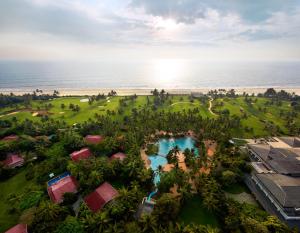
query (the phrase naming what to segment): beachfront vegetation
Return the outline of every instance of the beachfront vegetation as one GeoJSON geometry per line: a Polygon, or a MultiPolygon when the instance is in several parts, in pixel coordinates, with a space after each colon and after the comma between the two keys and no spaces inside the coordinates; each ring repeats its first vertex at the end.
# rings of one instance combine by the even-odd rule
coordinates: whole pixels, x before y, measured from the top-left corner
{"type": "MultiPolygon", "coordinates": [[[[240,186],[244,174],[251,171],[245,155],[233,144],[228,141],[233,137],[272,134],[290,134],[289,123],[299,128],[297,104],[291,105],[292,101],[298,103],[298,98],[280,100],[282,105],[275,107],[274,94],[251,98],[265,108],[267,111],[252,110],[261,106],[249,107],[245,100],[246,96],[236,96],[233,91],[224,94],[217,92],[210,94],[214,99],[212,113],[209,108],[210,97],[172,96],[162,91],[154,90],[152,96],[140,96],[118,97],[114,91],[108,96],[100,95],[92,97],[58,97],[51,100],[31,100],[28,104],[18,103],[14,106],[7,104],[1,111],[2,116],[0,121],[1,137],[13,134],[19,135],[19,140],[0,143],[0,159],[4,159],[7,153],[19,153],[25,158],[25,167],[13,169],[0,166],[0,232],[4,231],[18,222],[28,223],[30,232],[176,232],[254,232],[288,232],[292,232],[288,227],[256,206],[237,202],[225,196],[226,191],[236,193],[246,191],[240,186]],[[140,148],[146,148],[149,154],[157,152],[157,146],[147,143],[161,137],[160,132],[167,132],[174,136],[182,136],[192,131],[200,156],[195,156],[193,151],[185,150],[187,170],[182,169],[177,158],[178,148],[171,150],[167,158],[173,169],[169,172],[163,172],[160,168],[161,180],[158,186],[159,193],[155,196],[156,205],[152,214],[136,218],[136,211],[143,198],[155,189],[153,182],[154,175],[152,169],[146,169],[140,154],[140,148]],[[63,203],[53,205],[47,194],[47,183],[50,174],[58,175],[68,170],[80,185],[80,195],[84,197],[106,180],[119,190],[119,196],[97,213],[91,212],[84,203],[74,212],[72,205],[77,196],[67,194],[63,203]],[[282,116],[290,116],[288,124],[281,119],[271,121],[275,124],[270,127],[268,122],[255,125],[262,114],[285,109],[282,116]],[[77,163],[70,160],[70,153],[83,147],[89,147],[93,153],[92,157],[77,163]],[[104,139],[99,145],[88,145],[83,138],[90,134],[102,135],[104,139]],[[213,157],[208,155],[205,140],[214,140],[217,146],[213,157]],[[248,113],[257,114],[251,121],[243,116],[233,103],[240,104],[248,113]],[[111,161],[108,157],[119,151],[127,155],[124,161],[115,160],[111,161]],[[259,128],[266,123],[269,127],[259,128]],[[244,124],[249,124],[247,131],[244,124]]],[[[277,119],[275,112],[270,117],[277,119]]]]}

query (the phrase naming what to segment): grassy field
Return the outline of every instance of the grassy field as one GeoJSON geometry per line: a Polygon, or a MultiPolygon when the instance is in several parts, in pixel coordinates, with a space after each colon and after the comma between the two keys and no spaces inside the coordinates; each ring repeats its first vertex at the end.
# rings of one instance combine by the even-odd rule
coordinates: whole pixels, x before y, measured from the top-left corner
{"type": "MultiPolygon", "coordinates": [[[[221,104],[222,102],[223,106],[215,106],[214,109],[216,111],[222,111],[226,109],[230,111],[230,115],[235,115],[241,117],[245,114],[247,115],[247,119],[242,119],[242,126],[246,127],[252,127],[254,132],[245,132],[244,134],[236,129],[233,129],[236,135],[240,135],[246,137],[254,135],[261,136],[265,136],[269,135],[264,129],[267,122],[274,124],[280,127],[283,133],[287,132],[285,125],[285,121],[280,115],[280,111],[287,112],[291,110],[290,103],[286,101],[282,101],[282,106],[272,105],[265,105],[268,99],[264,98],[257,98],[256,97],[257,101],[249,104],[244,101],[244,97],[240,97],[236,98],[229,98],[219,99],[214,101],[214,105],[221,104]],[[265,108],[265,112],[261,110],[265,108]]],[[[298,119],[296,124],[300,125],[300,121],[298,119]]]]}
{"type": "Polygon", "coordinates": [[[8,201],[9,198],[11,194],[19,195],[25,193],[26,189],[27,189],[33,186],[33,183],[30,181],[26,181],[25,176],[26,170],[22,170],[21,172],[9,179],[3,182],[0,182],[0,232],[4,232],[6,230],[10,227],[18,223],[19,215],[17,212],[11,213],[7,211],[12,207],[8,201]]]}
{"type": "MultiPolygon", "coordinates": [[[[50,101],[33,101],[31,107],[25,109],[24,106],[18,106],[18,109],[8,107],[0,110],[0,119],[10,119],[15,117],[20,121],[27,119],[37,121],[42,118],[31,116],[34,112],[45,109],[45,105],[51,103],[52,106],[47,113],[50,118],[64,120],[69,124],[79,123],[87,120],[90,118],[94,118],[95,114],[104,115],[109,111],[116,113],[111,118],[120,119],[127,115],[131,115],[132,109],[142,110],[140,109],[151,109],[153,105],[154,96],[148,97],[152,105],[147,105],[147,96],[138,96],[134,101],[126,100],[126,106],[121,107],[120,100],[125,97],[115,97],[109,98],[93,102],[92,106],[87,102],[80,102],[86,97],[65,97],[54,99],[50,101]],[[68,108],[70,104],[78,105],[80,108],[80,112],[75,112],[68,108]],[[118,110],[121,108],[123,113],[119,115],[118,110]],[[5,115],[12,112],[18,112],[12,115],[5,115]],[[60,108],[62,104],[66,105],[64,109],[60,108]]],[[[290,103],[286,101],[282,101],[282,106],[270,105],[266,105],[268,99],[264,98],[252,98],[257,100],[249,104],[244,101],[244,97],[228,98],[214,100],[212,110],[216,113],[224,111],[225,109],[229,110],[230,115],[235,115],[241,117],[242,128],[232,129],[233,135],[237,137],[249,138],[255,136],[266,136],[271,134],[265,130],[266,124],[273,124],[279,127],[282,133],[287,133],[285,121],[279,112],[285,113],[291,110],[290,103]],[[253,131],[245,131],[245,127],[253,128],[253,131]],[[248,115],[244,119],[243,115],[248,115]]],[[[192,110],[198,107],[201,116],[211,118],[216,117],[208,109],[209,103],[202,104],[198,99],[191,103],[188,95],[176,95],[171,97],[171,101],[166,101],[163,105],[158,107],[157,111],[168,111],[175,112],[192,110]]],[[[300,118],[295,122],[300,126],[300,118]]]]}
{"type": "Polygon", "coordinates": [[[193,223],[205,225],[210,225],[213,227],[217,227],[219,223],[215,215],[214,215],[206,209],[205,208],[202,203],[202,199],[198,196],[194,196],[184,205],[181,211],[179,216],[179,220],[184,222],[185,223],[193,223]]]}
{"type": "MultiPolygon", "coordinates": [[[[45,105],[51,103],[53,107],[49,111],[49,117],[55,119],[61,119],[65,120],[69,124],[79,123],[87,120],[90,118],[94,118],[95,114],[102,115],[107,114],[107,111],[114,111],[118,114],[112,117],[118,118],[122,118],[123,116],[131,114],[132,109],[136,108],[138,110],[145,108],[150,108],[150,106],[147,106],[147,96],[138,96],[137,100],[131,101],[126,101],[127,107],[122,107],[123,111],[123,115],[119,115],[117,112],[120,107],[120,99],[125,97],[112,97],[108,100],[104,99],[97,102],[96,101],[91,105],[87,102],[81,102],[79,101],[85,97],[67,97],[59,98],[49,101],[33,101],[31,109],[22,109],[20,105],[20,111],[12,108],[5,108],[0,111],[1,119],[10,119],[14,117],[21,121],[27,119],[35,120],[39,120],[39,117],[32,116],[32,113],[38,111],[38,108],[45,109],[45,105]],[[80,112],[75,112],[69,109],[69,106],[71,103],[80,107],[80,112]],[[11,115],[4,115],[13,111],[18,111],[18,113],[11,115]],[[66,107],[64,109],[60,108],[63,103],[66,107]]],[[[192,103],[188,100],[188,96],[175,96],[171,99],[172,103],[167,102],[162,106],[158,107],[158,111],[171,111],[173,112],[192,109],[197,108],[200,110],[200,114],[204,117],[212,117],[211,113],[208,111],[207,106],[200,103],[200,101],[196,100],[192,103]]],[[[153,102],[153,97],[151,96],[148,98],[153,102]]]]}

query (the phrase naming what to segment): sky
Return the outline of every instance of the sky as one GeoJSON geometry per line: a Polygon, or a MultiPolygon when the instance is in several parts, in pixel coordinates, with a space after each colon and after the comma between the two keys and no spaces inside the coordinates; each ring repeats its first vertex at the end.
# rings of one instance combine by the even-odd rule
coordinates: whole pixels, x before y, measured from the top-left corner
{"type": "Polygon", "coordinates": [[[167,0],[0,0],[0,60],[126,60],[171,59],[192,59],[214,61],[249,60],[253,61],[270,60],[300,60],[300,0],[167,0]]]}

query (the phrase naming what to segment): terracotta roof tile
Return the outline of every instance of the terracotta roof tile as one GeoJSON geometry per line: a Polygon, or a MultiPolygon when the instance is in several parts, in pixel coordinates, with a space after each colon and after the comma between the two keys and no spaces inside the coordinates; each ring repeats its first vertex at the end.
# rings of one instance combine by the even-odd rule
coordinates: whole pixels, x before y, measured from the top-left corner
{"type": "Polygon", "coordinates": [[[96,190],[85,197],[84,200],[88,207],[94,212],[96,212],[102,208],[103,208],[103,206],[115,198],[118,194],[117,190],[114,189],[109,183],[105,182],[96,189],[96,190]]]}
{"type": "Polygon", "coordinates": [[[16,225],[5,232],[6,233],[25,233],[29,232],[27,230],[27,225],[25,224],[19,224],[17,225],[16,225]]]}
{"type": "Polygon", "coordinates": [[[48,187],[48,193],[51,199],[54,203],[61,203],[63,200],[63,195],[68,192],[71,193],[76,193],[77,191],[78,184],[74,177],[70,176],[67,176],[60,180],[56,183],[48,187]]]}
{"type": "Polygon", "coordinates": [[[90,157],[91,155],[91,150],[90,152],[89,148],[84,148],[79,151],[75,151],[70,155],[72,160],[74,161],[78,161],[82,159],[86,159],[90,157]]]}
{"type": "Polygon", "coordinates": [[[117,153],[112,155],[110,158],[112,160],[118,159],[122,161],[126,158],[126,154],[122,153],[123,152],[119,152],[117,153]]]}
{"type": "Polygon", "coordinates": [[[100,135],[87,135],[85,138],[86,142],[92,144],[97,144],[102,142],[104,138],[100,135]]]}

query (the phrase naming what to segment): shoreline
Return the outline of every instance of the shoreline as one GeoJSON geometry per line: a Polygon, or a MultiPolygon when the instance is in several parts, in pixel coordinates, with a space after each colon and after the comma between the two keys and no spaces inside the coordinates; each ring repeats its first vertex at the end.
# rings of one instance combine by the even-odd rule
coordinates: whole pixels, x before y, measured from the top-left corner
{"type": "MultiPolygon", "coordinates": [[[[254,93],[255,94],[261,93],[265,92],[268,88],[273,88],[277,91],[284,90],[290,93],[294,93],[300,96],[300,87],[237,87],[215,88],[210,88],[156,88],[159,90],[163,89],[167,92],[171,94],[191,94],[192,92],[197,93],[201,93],[205,94],[212,90],[219,89],[223,89],[227,90],[234,89],[237,94],[243,94],[243,92],[250,94],[254,93]]],[[[112,90],[116,91],[118,96],[135,95],[133,94],[140,95],[151,95],[151,91],[155,88],[86,88],[77,89],[57,88],[59,92],[59,96],[78,96],[93,95],[102,94],[102,93],[106,94],[112,90]]],[[[13,93],[16,95],[21,95],[31,93],[36,89],[31,90],[19,89],[0,89],[0,94],[8,94],[13,93]]],[[[49,90],[43,90],[43,94],[52,94],[54,89],[49,90]]]]}

